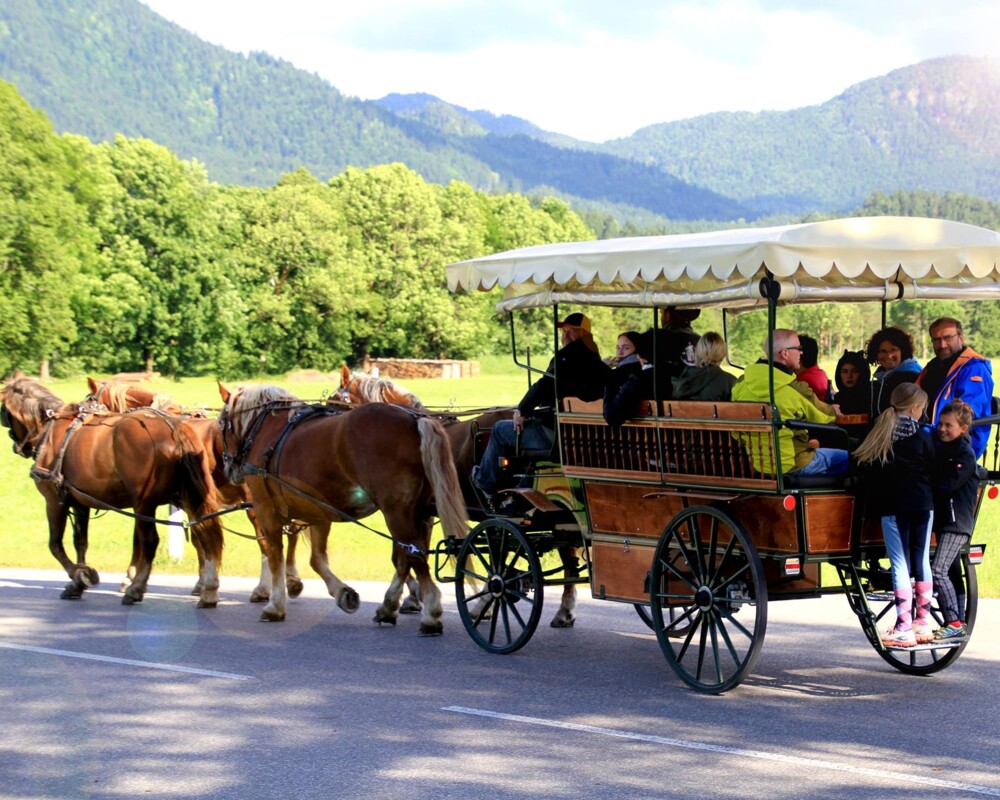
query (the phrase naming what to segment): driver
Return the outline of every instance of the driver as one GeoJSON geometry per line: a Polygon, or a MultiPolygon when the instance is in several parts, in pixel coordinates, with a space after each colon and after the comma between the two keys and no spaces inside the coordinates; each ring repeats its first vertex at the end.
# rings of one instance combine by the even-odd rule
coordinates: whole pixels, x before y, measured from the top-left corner
{"type": "Polygon", "coordinates": [[[586,402],[602,398],[610,370],[601,358],[591,332],[591,320],[583,313],[572,313],[559,323],[562,345],[548,366],[545,374],[530,387],[518,405],[511,420],[502,420],[494,425],[489,442],[480,462],[472,471],[471,482],[492,502],[492,496],[497,492],[501,456],[514,456],[519,436],[521,450],[533,453],[550,451],[555,438],[555,409],[557,401],[567,397],[578,397],[586,402]],[[558,386],[554,377],[558,374],[558,386]]]}

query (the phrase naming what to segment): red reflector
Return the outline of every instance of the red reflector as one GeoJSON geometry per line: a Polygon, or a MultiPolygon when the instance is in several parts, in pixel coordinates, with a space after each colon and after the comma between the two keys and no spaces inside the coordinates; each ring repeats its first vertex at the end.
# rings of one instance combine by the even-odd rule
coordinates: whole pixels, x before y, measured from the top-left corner
{"type": "Polygon", "coordinates": [[[785,510],[791,511],[795,509],[797,504],[796,496],[792,495],[788,495],[783,498],[782,504],[785,510]]]}
{"type": "Polygon", "coordinates": [[[995,499],[1000,493],[1000,489],[995,485],[988,488],[987,495],[990,500],[995,499]]]}
{"type": "Polygon", "coordinates": [[[786,575],[799,575],[801,572],[801,564],[799,558],[786,558],[784,562],[784,571],[786,575]]]}
{"type": "Polygon", "coordinates": [[[983,547],[979,545],[972,545],[969,550],[969,562],[977,565],[982,563],[984,555],[983,547]]]}

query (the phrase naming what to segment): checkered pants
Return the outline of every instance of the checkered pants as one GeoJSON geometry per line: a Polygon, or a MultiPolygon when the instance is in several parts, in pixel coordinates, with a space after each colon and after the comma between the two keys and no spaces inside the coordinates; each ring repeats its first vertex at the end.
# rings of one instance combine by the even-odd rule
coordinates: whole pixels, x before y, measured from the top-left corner
{"type": "Polygon", "coordinates": [[[938,596],[938,602],[946,624],[955,621],[964,621],[964,608],[959,608],[959,595],[965,595],[959,558],[963,547],[970,538],[969,534],[949,532],[938,535],[937,546],[932,567],[933,584],[938,596]]]}

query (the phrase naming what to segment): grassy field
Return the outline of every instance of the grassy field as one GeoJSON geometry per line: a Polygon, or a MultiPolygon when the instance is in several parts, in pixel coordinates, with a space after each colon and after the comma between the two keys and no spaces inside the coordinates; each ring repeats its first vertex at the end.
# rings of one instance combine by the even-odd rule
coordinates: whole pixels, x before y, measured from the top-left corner
{"type": "MultiPolygon", "coordinates": [[[[30,463],[6,448],[0,458],[0,567],[53,568],[58,566],[47,550],[47,525],[41,498],[28,474],[30,463]]],[[[517,404],[527,384],[523,373],[503,357],[483,361],[481,375],[475,378],[446,380],[412,380],[402,382],[430,407],[458,409],[517,404]]],[[[332,568],[345,579],[387,581],[391,573],[389,543],[372,533],[353,525],[336,525],[330,538],[330,555],[332,568]]],[[[101,572],[121,572],[126,568],[131,550],[131,520],[114,513],[100,513],[91,522],[88,561],[101,572]]],[[[259,547],[246,537],[253,531],[244,514],[234,513],[223,518],[227,532],[222,575],[256,576],[260,567],[259,547]]],[[[984,501],[974,541],[988,543],[987,559],[979,569],[980,592],[983,597],[1000,597],[1000,539],[997,535],[1000,499],[984,501]]],[[[164,380],[152,386],[158,391],[169,395],[178,403],[217,411],[221,403],[214,378],[190,378],[177,381],[164,380]]],[[[184,558],[174,559],[167,554],[166,528],[161,528],[161,544],[153,571],[194,575],[197,569],[193,548],[186,546],[184,558]]],[[[303,399],[318,401],[340,384],[336,381],[291,382],[274,380],[303,399]]],[[[86,380],[54,381],[48,386],[57,396],[69,400],[82,399],[86,393],[86,380]]],[[[308,547],[303,545],[298,559],[303,576],[313,575],[308,566],[308,547]]],[[[385,530],[379,514],[366,521],[379,530],[385,530]]],[[[66,538],[67,553],[72,557],[70,533],[66,538]]]]}

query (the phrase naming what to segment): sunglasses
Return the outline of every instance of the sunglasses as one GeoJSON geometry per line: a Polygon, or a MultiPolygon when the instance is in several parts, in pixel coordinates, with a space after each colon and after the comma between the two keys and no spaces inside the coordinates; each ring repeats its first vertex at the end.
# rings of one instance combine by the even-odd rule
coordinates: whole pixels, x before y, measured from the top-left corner
{"type": "Polygon", "coordinates": [[[798,346],[791,346],[783,348],[781,349],[786,350],[791,350],[802,351],[803,349],[801,345],[796,345],[798,346]]]}

